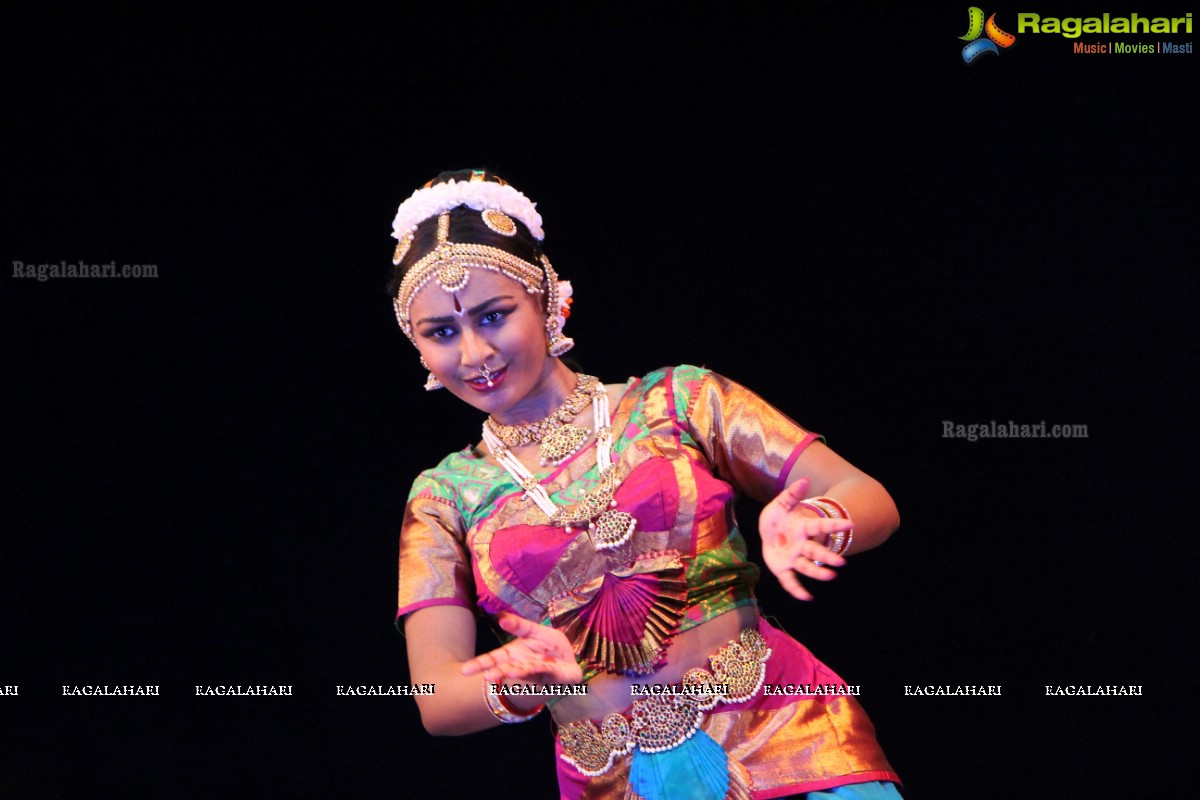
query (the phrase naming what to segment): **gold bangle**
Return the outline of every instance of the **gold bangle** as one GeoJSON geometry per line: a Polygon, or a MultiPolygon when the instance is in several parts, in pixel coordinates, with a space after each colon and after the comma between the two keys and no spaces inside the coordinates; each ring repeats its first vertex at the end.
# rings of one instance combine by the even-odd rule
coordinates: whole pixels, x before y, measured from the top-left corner
{"type": "Polygon", "coordinates": [[[524,712],[509,705],[497,690],[499,685],[484,680],[483,686],[485,701],[491,713],[502,722],[508,724],[525,722],[536,716],[545,708],[544,704],[540,705],[528,712],[524,712]]]}
{"type": "Polygon", "coordinates": [[[845,506],[839,501],[833,498],[826,496],[820,496],[811,499],[817,501],[833,506],[836,511],[835,516],[848,520],[851,518],[845,506]]]}
{"type": "MultiPolygon", "coordinates": [[[[824,496],[807,498],[800,503],[805,506],[823,511],[828,518],[838,518],[851,521],[849,514],[844,505],[832,498],[824,496]]],[[[853,539],[853,528],[848,531],[838,531],[827,535],[825,545],[839,555],[843,555],[848,551],[853,539]]],[[[819,566],[823,566],[822,562],[813,562],[819,566]]]]}

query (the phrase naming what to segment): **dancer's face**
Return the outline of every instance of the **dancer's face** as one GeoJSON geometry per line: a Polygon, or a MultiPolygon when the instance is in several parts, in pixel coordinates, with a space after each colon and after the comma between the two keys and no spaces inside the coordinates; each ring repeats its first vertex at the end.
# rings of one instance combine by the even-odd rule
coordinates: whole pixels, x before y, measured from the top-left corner
{"type": "Polygon", "coordinates": [[[417,347],[432,372],[449,391],[463,401],[503,422],[516,421],[544,404],[538,401],[555,363],[548,355],[545,322],[540,295],[530,295],[523,285],[497,272],[472,268],[467,286],[451,294],[431,280],[415,297],[409,309],[417,347]]]}

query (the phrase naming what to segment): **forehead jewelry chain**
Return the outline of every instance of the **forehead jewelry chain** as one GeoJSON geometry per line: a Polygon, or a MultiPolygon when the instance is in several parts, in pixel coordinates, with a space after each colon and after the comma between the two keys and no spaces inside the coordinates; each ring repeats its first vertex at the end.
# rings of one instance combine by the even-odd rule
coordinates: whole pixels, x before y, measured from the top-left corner
{"type": "Polygon", "coordinates": [[[486,422],[483,427],[483,438],[490,451],[500,464],[519,484],[552,524],[564,527],[566,533],[573,533],[576,528],[590,531],[594,548],[598,550],[615,548],[629,541],[636,528],[636,519],[629,513],[616,510],[615,492],[619,486],[611,457],[612,443],[612,431],[608,395],[603,385],[597,382],[590,390],[595,428],[597,466],[601,475],[598,485],[586,494],[573,506],[559,507],[550,498],[545,488],[531,472],[516,458],[486,422]]]}

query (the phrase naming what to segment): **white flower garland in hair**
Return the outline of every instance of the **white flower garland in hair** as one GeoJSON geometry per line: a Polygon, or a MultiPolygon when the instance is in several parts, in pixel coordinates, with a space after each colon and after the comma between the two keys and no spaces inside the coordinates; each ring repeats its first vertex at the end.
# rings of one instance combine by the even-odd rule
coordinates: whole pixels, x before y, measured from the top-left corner
{"type": "Polygon", "coordinates": [[[541,215],[536,211],[536,205],[515,188],[491,181],[456,181],[452,179],[444,183],[419,189],[400,205],[393,223],[393,237],[398,239],[415,230],[422,221],[462,205],[478,210],[495,209],[521,221],[539,242],[544,238],[541,215]]]}

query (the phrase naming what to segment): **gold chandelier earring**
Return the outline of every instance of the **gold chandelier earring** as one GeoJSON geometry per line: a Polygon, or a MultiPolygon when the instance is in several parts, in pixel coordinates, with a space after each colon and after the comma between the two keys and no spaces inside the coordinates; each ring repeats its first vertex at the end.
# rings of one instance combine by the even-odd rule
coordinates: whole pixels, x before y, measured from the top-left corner
{"type": "Polygon", "coordinates": [[[433,391],[444,388],[443,384],[438,379],[432,372],[422,356],[419,360],[422,368],[430,372],[424,385],[424,389],[427,391],[433,391]]]}
{"type": "Polygon", "coordinates": [[[554,358],[560,357],[573,348],[575,343],[572,339],[563,335],[562,331],[566,321],[571,315],[570,307],[573,301],[573,289],[568,281],[560,281],[547,256],[541,254],[540,261],[546,276],[546,315],[547,353],[554,358]]]}

